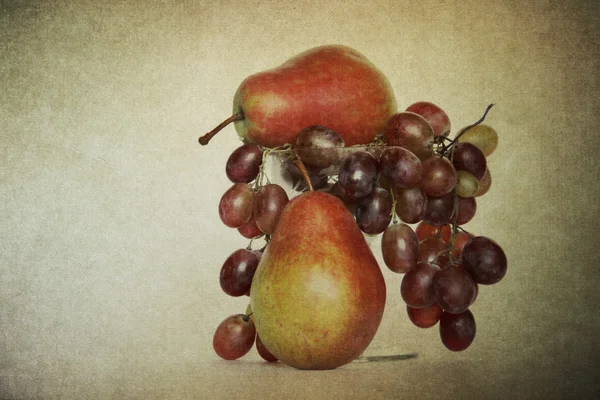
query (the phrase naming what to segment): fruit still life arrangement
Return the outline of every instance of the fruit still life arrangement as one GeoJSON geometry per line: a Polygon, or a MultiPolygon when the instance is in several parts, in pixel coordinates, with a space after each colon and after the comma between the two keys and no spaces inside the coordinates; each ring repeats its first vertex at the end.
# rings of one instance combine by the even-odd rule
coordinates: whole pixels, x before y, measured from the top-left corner
{"type": "Polygon", "coordinates": [[[482,122],[493,105],[489,105],[479,120],[461,129],[450,139],[451,123],[446,111],[431,102],[419,101],[400,111],[388,78],[358,51],[338,44],[311,48],[275,68],[245,78],[234,95],[233,115],[198,140],[202,146],[232,122],[243,143],[230,154],[224,170],[232,185],[221,197],[218,208],[221,221],[250,241],[249,246],[232,252],[220,269],[220,286],[228,296],[250,296],[246,311],[224,319],[213,335],[213,348],[222,359],[235,360],[247,354],[254,346],[265,361],[280,362],[299,369],[334,369],[359,358],[375,336],[381,322],[386,302],[386,285],[383,272],[367,240],[381,235],[380,249],[387,273],[401,276],[398,286],[410,321],[419,328],[439,327],[441,342],[451,351],[465,351],[473,341],[477,327],[470,307],[477,297],[479,285],[493,285],[507,274],[507,258],[502,248],[492,239],[470,233],[462,227],[476,215],[477,199],[489,191],[492,180],[486,161],[498,145],[497,131],[482,122]],[[266,164],[277,162],[294,194],[270,178],[266,164]]]}

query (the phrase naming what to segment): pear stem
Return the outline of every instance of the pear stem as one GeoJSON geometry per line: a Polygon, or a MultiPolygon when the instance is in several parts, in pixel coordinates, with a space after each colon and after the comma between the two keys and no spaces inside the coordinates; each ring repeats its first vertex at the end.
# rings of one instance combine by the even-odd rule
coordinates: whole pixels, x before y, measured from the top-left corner
{"type": "Polygon", "coordinates": [[[217,126],[212,130],[199,138],[198,141],[202,146],[207,145],[212,138],[220,131],[225,127],[231,123],[237,121],[245,119],[243,112],[241,111],[234,114],[225,120],[217,126]]]}
{"type": "Polygon", "coordinates": [[[314,188],[308,172],[305,166],[297,152],[293,151],[292,154],[292,160],[296,166],[299,170],[308,187],[309,192],[310,191],[314,191],[314,188]]]}

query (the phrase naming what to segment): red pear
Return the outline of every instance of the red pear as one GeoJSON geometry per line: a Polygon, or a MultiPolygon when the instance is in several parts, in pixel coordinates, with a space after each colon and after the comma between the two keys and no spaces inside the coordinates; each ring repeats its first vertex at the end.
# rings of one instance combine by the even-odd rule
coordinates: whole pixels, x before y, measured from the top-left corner
{"type": "Polygon", "coordinates": [[[306,127],[316,125],[327,127],[340,135],[346,146],[369,143],[382,131],[387,121],[398,110],[394,93],[386,76],[363,55],[354,49],[340,45],[328,45],[311,49],[297,55],[276,68],[249,76],[240,85],[234,97],[233,115],[213,130],[200,138],[199,142],[204,145],[220,130],[233,121],[239,135],[245,141],[272,148],[292,142],[296,134],[306,127]]]}
{"type": "Polygon", "coordinates": [[[262,341],[272,354],[285,364],[301,369],[332,369],[350,362],[362,353],[371,342],[381,322],[386,298],[386,287],[380,268],[363,235],[343,202],[336,197],[323,192],[310,191],[293,198],[284,208],[275,231],[262,256],[252,282],[250,295],[254,321],[262,341]]]}

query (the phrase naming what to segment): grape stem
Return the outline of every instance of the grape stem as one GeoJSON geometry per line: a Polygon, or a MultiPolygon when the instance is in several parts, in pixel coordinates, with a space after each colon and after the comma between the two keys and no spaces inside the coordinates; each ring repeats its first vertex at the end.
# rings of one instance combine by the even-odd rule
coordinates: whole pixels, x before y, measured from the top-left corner
{"type": "Polygon", "coordinates": [[[450,260],[453,260],[452,250],[455,250],[454,244],[454,240],[457,230],[459,226],[457,223],[458,209],[458,196],[455,190],[453,190],[454,204],[453,216],[451,222],[451,234],[449,242],[448,255],[450,260]]]}
{"type": "Polygon", "coordinates": [[[231,123],[236,121],[243,120],[245,117],[242,111],[234,114],[225,120],[217,126],[212,130],[199,138],[198,141],[202,146],[207,145],[213,137],[225,127],[231,123]]]}
{"type": "Polygon", "coordinates": [[[279,153],[286,154],[290,154],[291,150],[291,144],[285,144],[285,145],[278,147],[273,148],[261,147],[263,151],[262,156],[262,160],[261,164],[259,168],[259,173],[257,178],[254,184],[254,189],[257,190],[263,186],[263,178],[267,177],[266,178],[268,183],[270,183],[270,180],[268,176],[266,176],[264,169],[270,154],[275,154],[279,153]]]}
{"type": "Polygon", "coordinates": [[[392,220],[392,224],[396,224],[397,222],[396,209],[397,205],[397,201],[394,188],[392,188],[391,187],[390,192],[392,199],[392,206],[391,210],[392,220]]]}
{"type": "Polygon", "coordinates": [[[470,233],[463,228],[457,225],[457,229],[465,233],[470,237],[473,238],[474,236],[474,235],[470,233]]]}
{"type": "Polygon", "coordinates": [[[441,154],[444,154],[456,144],[461,136],[465,134],[467,131],[476,126],[482,123],[485,119],[487,115],[490,110],[494,105],[493,103],[489,105],[488,105],[484,113],[480,119],[474,123],[462,129],[455,138],[450,141],[447,145],[443,145],[442,149],[441,150],[441,154]]]}

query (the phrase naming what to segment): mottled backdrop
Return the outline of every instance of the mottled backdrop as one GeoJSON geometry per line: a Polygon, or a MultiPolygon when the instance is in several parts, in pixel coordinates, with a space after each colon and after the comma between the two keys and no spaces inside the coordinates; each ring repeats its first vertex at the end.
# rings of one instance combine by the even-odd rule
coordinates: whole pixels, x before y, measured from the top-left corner
{"type": "MultiPolygon", "coordinates": [[[[598,1],[375,1],[189,1],[2,1],[0,11],[0,398],[46,399],[215,398],[497,399],[599,398],[599,338],[598,167],[600,8],[598,1]],[[346,44],[362,52],[388,76],[402,108],[421,99],[440,104],[450,115],[454,131],[478,119],[488,104],[495,103],[486,121],[500,132],[500,145],[489,161],[493,177],[492,190],[478,202],[478,213],[467,229],[493,238],[504,247],[510,263],[507,277],[495,286],[483,287],[472,310],[479,325],[475,342],[465,353],[450,353],[440,343],[437,328],[421,331],[408,321],[399,291],[401,276],[384,270],[389,290],[385,318],[368,354],[419,353],[415,360],[380,363],[355,363],[331,372],[304,372],[261,362],[255,351],[235,363],[219,360],[212,350],[212,333],[222,318],[245,310],[248,298],[232,298],[222,293],[217,279],[223,259],[248,241],[220,223],[216,205],[229,184],[223,169],[228,155],[240,144],[232,126],[227,128],[206,147],[200,147],[196,139],[229,115],[236,86],[248,75],[275,66],[302,50],[326,43],[346,44]]],[[[372,248],[380,258],[377,239],[372,248]]]]}

